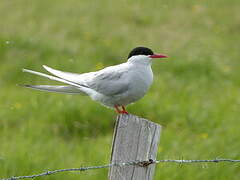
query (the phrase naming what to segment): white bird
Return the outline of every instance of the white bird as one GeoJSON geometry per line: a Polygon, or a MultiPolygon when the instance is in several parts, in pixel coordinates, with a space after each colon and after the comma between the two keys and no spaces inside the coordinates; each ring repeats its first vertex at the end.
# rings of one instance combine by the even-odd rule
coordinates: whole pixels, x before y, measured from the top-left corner
{"type": "Polygon", "coordinates": [[[63,86],[55,85],[22,85],[26,87],[40,90],[54,92],[76,94],[84,94],[90,96],[92,100],[99,102],[103,105],[108,107],[115,108],[118,113],[128,114],[125,108],[125,106],[134,102],[138,100],[144,96],[151,85],[153,80],[153,75],[151,67],[153,57],[154,58],[165,58],[168,56],[159,54],[154,54],[152,50],[148,48],[144,47],[135,47],[129,54],[127,62],[118,65],[107,67],[101,70],[94,72],[84,73],[80,74],[60,71],[49,67],[45,65],[42,66],[54,76],[26,69],[22,71],[34,74],[67,84],[68,85],[63,86]],[[118,108],[122,106],[122,110],[118,108]]]}

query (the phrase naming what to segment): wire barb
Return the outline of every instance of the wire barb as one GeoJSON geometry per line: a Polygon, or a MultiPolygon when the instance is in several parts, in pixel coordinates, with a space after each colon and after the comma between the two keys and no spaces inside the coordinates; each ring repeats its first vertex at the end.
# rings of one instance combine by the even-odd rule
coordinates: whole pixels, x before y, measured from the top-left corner
{"type": "Polygon", "coordinates": [[[43,173],[25,176],[20,176],[16,177],[14,176],[10,178],[2,179],[0,179],[1,180],[14,180],[25,179],[29,178],[33,179],[37,177],[47,176],[50,175],[62,172],[66,172],[83,171],[97,169],[108,168],[116,166],[122,168],[120,167],[127,166],[135,166],[146,167],[150,165],[150,164],[169,163],[177,163],[181,164],[186,163],[214,163],[225,162],[240,163],[240,160],[230,159],[221,159],[203,160],[186,160],[182,159],[178,160],[173,160],[169,159],[165,160],[154,160],[150,159],[146,161],[133,161],[125,162],[113,163],[100,166],[91,166],[78,168],[60,169],[49,171],[43,172],[43,173]]]}
{"type": "MultiPolygon", "coordinates": [[[[154,163],[154,161],[151,159],[147,160],[149,161],[141,161],[136,164],[141,167],[145,167],[149,166],[149,165],[154,163]]],[[[155,163],[156,163],[157,162],[155,162],[155,163]]]]}

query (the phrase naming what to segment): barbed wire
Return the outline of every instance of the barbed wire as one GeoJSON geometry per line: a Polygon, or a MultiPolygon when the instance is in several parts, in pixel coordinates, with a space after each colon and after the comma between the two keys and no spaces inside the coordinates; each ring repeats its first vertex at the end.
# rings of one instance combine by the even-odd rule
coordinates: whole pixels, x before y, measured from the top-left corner
{"type": "Polygon", "coordinates": [[[221,159],[203,160],[182,160],[184,159],[177,160],[173,160],[169,159],[165,160],[154,160],[150,159],[147,161],[138,161],[120,162],[114,163],[98,166],[92,166],[76,168],[62,169],[60,169],[49,171],[44,172],[39,174],[35,174],[31,175],[14,177],[9,178],[1,179],[0,180],[14,180],[31,178],[32,179],[38,177],[46,176],[51,175],[62,172],[71,172],[80,171],[78,172],[96,169],[108,168],[116,166],[118,167],[129,166],[136,166],[145,167],[151,164],[166,163],[177,163],[181,164],[188,163],[213,163],[226,162],[239,163],[240,161],[240,160],[228,159],[221,159]]]}

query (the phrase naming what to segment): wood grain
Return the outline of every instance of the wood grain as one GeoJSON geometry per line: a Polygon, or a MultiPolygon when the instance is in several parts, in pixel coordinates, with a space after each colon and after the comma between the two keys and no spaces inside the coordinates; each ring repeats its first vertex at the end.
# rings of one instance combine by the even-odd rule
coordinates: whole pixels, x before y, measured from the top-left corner
{"type": "MultiPolygon", "coordinates": [[[[160,135],[161,127],[160,125],[139,117],[130,114],[128,115],[119,115],[116,122],[115,127],[112,148],[111,163],[120,162],[125,162],[138,160],[143,161],[148,161],[149,159],[156,160],[157,150],[158,144],[160,139],[160,135]]],[[[155,164],[151,164],[150,166],[144,167],[137,166],[111,167],[109,173],[109,180],[152,180],[154,174],[155,164]]]]}

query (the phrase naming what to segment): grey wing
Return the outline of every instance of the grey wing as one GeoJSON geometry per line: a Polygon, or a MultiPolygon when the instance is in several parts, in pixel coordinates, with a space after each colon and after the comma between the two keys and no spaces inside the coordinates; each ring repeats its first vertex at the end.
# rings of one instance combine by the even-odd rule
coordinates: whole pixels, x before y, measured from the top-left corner
{"type": "Polygon", "coordinates": [[[45,65],[43,66],[46,70],[55,75],[63,79],[80,85],[94,90],[102,94],[110,96],[113,95],[120,94],[124,92],[128,89],[128,85],[129,85],[127,81],[128,77],[127,78],[128,70],[127,66],[124,62],[123,64],[108,67],[96,72],[93,72],[81,74],[72,73],[60,71],[46,66],[45,65]]]}
{"type": "Polygon", "coordinates": [[[129,84],[127,80],[128,79],[128,75],[127,77],[128,72],[127,68],[121,68],[121,66],[120,66],[116,68],[116,66],[112,66],[104,69],[93,74],[93,78],[86,82],[86,85],[92,89],[93,89],[98,92],[105,95],[110,96],[121,94],[127,91],[129,84]]]}

